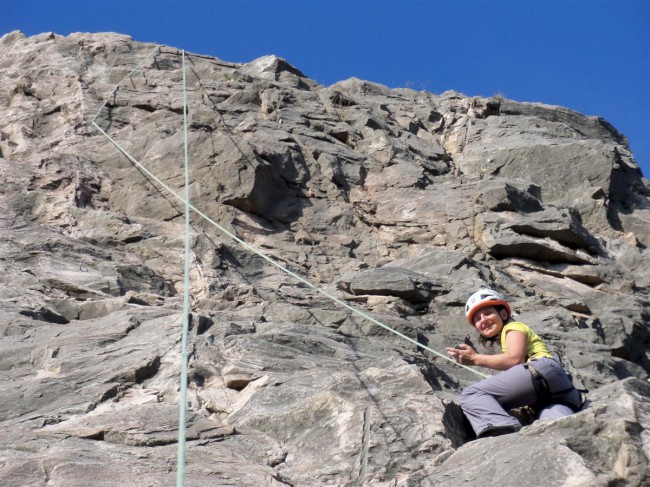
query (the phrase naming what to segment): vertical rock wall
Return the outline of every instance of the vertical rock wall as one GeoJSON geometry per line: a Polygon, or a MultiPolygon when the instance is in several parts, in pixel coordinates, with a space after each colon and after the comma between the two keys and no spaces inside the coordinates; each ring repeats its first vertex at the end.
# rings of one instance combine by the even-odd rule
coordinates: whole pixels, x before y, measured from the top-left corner
{"type": "MultiPolygon", "coordinates": [[[[472,98],[453,92],[436,95],[351,79],[327,87],[317,84],[281,58],[268,56],[243,65],[191,54],[187,58],[191,203],[209,218],[320,288],[436,351],[457,342],[469,331],[462,312],[466,297],[479,286],[493,286],[508,295],[518,315],[563,356],[577,383],[594,390],[588,410],[551,423],[535,423],[515,435],[472,442],[453,398],[477,376],[416,347],[329,300],[240,245],[197,214],[192,215],[191,260],[190,398],[187,439],[188,485],[446,485],[495,481],[534,485],[643,485],[648,482],[647,457],[650,288],[650,187],[639,171],[624,136],[603,120],[563,108],[496,98],[472,98]]],[[[176,48],[139,43],[119,34],[40,35],[28,38],[15,31],[0,38],[0,221],[1,441],[0,484],[5,485],[153,485],[172,483],[175,476],[184,240],[183,204],[140,170],[88,122],[93,120],[146,168],[181,195],[183,191],[183,91],[180,53],[176,48]],[[99,108],[114,87],[144,59],[144,63],[99,108]]]]}

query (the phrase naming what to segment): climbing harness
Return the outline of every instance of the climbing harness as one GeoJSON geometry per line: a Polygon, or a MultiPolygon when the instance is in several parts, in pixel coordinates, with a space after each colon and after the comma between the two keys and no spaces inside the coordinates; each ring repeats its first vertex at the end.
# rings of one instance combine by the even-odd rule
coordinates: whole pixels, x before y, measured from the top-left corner
{"type": "MultiPolygon", "coordinates": [[[[537,396],[537,402],[534,406],[535,409],[542,408],[550,404],[562,404],[570,408],[575,412],[580,411],[586,401],[585,395],[588,391],[576,388],[573,384],[571,376],[565,368],[565,372],[571,381],[571,386],[562,390],[552,392],[545,377],[529,362],[523,365],[530,373],[537,396]],[[574,389],[581,393],[581,402],[579,406],[562,400],[565,394],[574,389]]],[[[560,363],[564,368],[563,364],[560,363]]]]}
{"type": "MultiPolygon", "coordinates": [[[[556,350],[551,352],[552,358],[558,362],[561,365],[569,379],[573,384],[573,376],[567,367],[566,367],[562,358],[563,354],[556,350]]],[[[581,404],[578,410],[582,409],[587,401],[587,396],[590,391],[586,388],[582,388],[576,387],[581,396],[581,404]]]]}

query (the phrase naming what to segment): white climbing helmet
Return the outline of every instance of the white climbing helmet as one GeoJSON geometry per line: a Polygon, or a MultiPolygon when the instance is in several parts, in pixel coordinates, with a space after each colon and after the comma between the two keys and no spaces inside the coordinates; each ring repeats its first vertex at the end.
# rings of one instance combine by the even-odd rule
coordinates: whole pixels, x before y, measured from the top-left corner
{"type": "Polygon", "coordinates": [[[502,295],[499,293],[490,289],[481,289],[470,296],[466,304],[465,311],[469,324],[473,325],[473,316],[478,309],[487,305],[495,306],[500,305],[504,306],[507,309],[509,317],[512,314],[511,307],[502,295]]]}

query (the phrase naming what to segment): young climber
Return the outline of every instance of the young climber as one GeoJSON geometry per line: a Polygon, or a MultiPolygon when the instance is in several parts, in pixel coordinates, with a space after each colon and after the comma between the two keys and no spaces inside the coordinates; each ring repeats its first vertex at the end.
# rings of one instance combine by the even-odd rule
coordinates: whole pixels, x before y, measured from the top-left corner
{"type": "Polygon", "coordinates": [[[446,348],[448,355],[459,363],[487,367],[503,372],[465,388],[460,397],[461,407],[478,437],[494,436],[518,431],[522,426],[518,419],[507,413],[510,409],[532,405],[540,419],[551,419],[570,415],[582,407],[582,395],[573,385],[563,366],[552,357],[547,347],[537,334],[524,324],[513,320],[510,306],[502,295],[490,289],[481,289],[468,299],[465,310],[468,321],[479,332],[482,345],[491,345],[496,342],[500,345],[502,353],[490,355],[477,353],[475,349],[466,344],[461,344],[456,348],[446,348]]]}

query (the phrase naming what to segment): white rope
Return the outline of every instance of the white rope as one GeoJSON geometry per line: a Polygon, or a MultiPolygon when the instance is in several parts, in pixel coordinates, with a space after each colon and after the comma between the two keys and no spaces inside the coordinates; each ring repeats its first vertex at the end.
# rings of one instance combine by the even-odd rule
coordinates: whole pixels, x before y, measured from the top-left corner
{"type": "Polygon", "coordinates": [[[98,117],[110,98],[124,81],[132,76],[134,72],[138,70],[142,66],[146,60],[159,50],[161,46],[158,46],[147,56],[126,76],[118,83],[107,97],[99,109],[92,121],[93,123],[98,117]]]}
{"type": "Polygon", "coordinates": [[[257,249],[244,241],[212,219],[204,213],[190,204],[166,184],[153,174],[143,165],[134,158],[93,121],[93,125],[106,137],[135,165],[167,191],[181,202],[188,205],[193,211],[245,248],[259,256],[269,263],[312,289],[343,307],[394,334],[418,347],[430,352],[439,357],[465,369],[483,378],[488,378],[489,376],[463,364],[457,362],[451,358],[424,345],[392,328],[376,319],[367,313],[352,306],[313,284],[299,275],[291,271],[257,249]]]}
{"type": "MultiPolygon", "coordinates": [[[[98,111],[94,119],[90,122],[121,152],[135,165],[167,191],[185,205],[186,213],[190,209],[214,226],[237,243],[259,256],[275,267],[322,295],[343,307],[424,350],[428,351],[441,358],[484,378],[488,378],[489,376],[456,361],[450,357],[428,347],[405,335],[381,322],[367,313],[356,308],[336,297],[283,266],[273,259],[241,239],[189,203],[189,194],[184,198],[179,195],[170,187],[152,173],[143,165],[134,158],[100,127],[95,121],[110,98],[120,85],[142,66],[146,60],[159,50],[161,46],[158,46],[147,56],[125,77],[118,83],[108,96],[98,111]]],[[[186,123],[186,94],[184,90],[184,123],[186,123]]],[[[182,51],[183,59],[183,82],[185,91],[184,51],[182,51]]],[[[185,155],[187,159],[187,134],[185,126],[185,155]]],[[[186,258],[186,265],[190,260],[186,258]]],[[[186,216],[186,225],[188,220],[186,216]]]]}
{"type": "Polygon", "coordinates": [[[190,268],[190,212],[189,203],[190,199],[188,143],[187,128],[187,97],[185,63],[185,54],[183,50],[182,57],[183,87],[183,115],[184,149],[185,187],[185,229],[184,233],[185,241],[183,319],[181,363],[179,405],[179,421],[177,467],[177,487],[183,487],[185,479],[185,460],[186,426],[188,369],[188,346],[189,324],[189,290],[190,282],[189,278],[190,268]]]}

